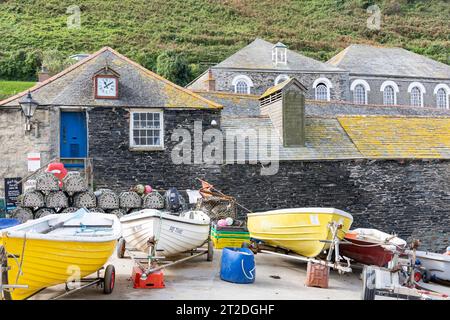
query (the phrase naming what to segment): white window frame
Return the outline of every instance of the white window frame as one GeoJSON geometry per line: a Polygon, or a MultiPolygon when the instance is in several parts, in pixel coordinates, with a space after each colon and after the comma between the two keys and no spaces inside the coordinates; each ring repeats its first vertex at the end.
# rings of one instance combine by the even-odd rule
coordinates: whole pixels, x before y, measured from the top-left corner
{"type": "Polygon", "coordinates": [[[440,84],[436,86],[434,90],[434,95],[436,95],[436,107],[438,107],[437,102],[437,94],[440,89],[443,89],[446,94],[446,108],[444,109],[450,109],[450,88],[448,85],[444,84],[440,84]]]}
{"type": "MultiPolygon", "coordinates": [[[[237,86],[238,82],[243,81],[247,84],[247,94],[250,94],[251,92],[251,88],[254,86],[252,81],[248,76],[244,75],[239,75],[235,77],[234,77],[232,81],[232,85],[234,88],[234,93],[237,93],[237,86]]],[[[241,92],[240,94],[242,94],[241,92]]]]}
{"type": "Polygon", "coordinates": [[[162,150],[164,149],[164,113],[162,109],[157,109],[149,108],[147,109],[132,109],[128,112],[130,113],[129,138],[130,149],[133,150],[143,151],[162,150]],[[134,113],[155,113],[159,114],[160,128],[160,145],[136,145],[134,142],[134,113]]]}
{"type": "Polygon", "coordinates": [[[383,82],[380,88],[380,92],[384,93],[383,94],[383,105],[386,105],[385,100],[385,95],[384,97],[385,92],[384,92],[386,88],[390,86],[391,87],[394,89],[394,105],[397,105],[397,95],[399,92],[399,88],[397,84],[393,81],[390,80],[388,81],[383,82]]]}
{"type": "Polygon", "coordinates": [[[426,90],[424,86],[419,82],[413,82],[409,85],[408,90],[409,95],[410,93],[410,99],[409,103],[412,107],[412,95],[411,95],[413,88],[418,88],[420,92],[421,98],[421,103],[420,107],[424,107],[424,95],[426,92],[426,90]]]}
{"type": "MultiPolygon", "coordinates": [[[[331,88],[333,88],[332,82],[327,78],[322,77],[315,80],[313,84],[313,88],[315,89],[315,99],[318,100],[317,97],[317,86],[321,84],[325,85],[327,89],[327,101],[330,101],[331,99],[331,88]]],[[[322,99],[321,101],[323,101],[322,99]]]]}
{"type": "Polygon", "coordinates": [[[287,80],[290,78],[287,74],[281,74],[277,76],[274,81],[274,85],[278,85],[278,84],[287,80]]]}
{"type": "Polygon", "coordinates": [[[350,89],[353,93],[353,102],[355,101],[354,92],[355,88],[359,85],[361,85],[364,87],[365,91],[365,100],[364,104],[368,105],[368,94],[370,91],[370,86],[367,81],[360,79],[358,79],[353,81],[350,87],[350,89]]]}

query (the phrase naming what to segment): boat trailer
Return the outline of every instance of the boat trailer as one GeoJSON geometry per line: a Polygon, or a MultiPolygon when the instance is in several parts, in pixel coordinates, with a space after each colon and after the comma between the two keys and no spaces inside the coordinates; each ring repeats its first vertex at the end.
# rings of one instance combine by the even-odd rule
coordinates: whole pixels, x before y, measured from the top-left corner
{"type": "Polygon", "coordinates": [[[206,255],[206,261],[212,261],[214,253],[213,243],[209,238],[198,248],[185,252],[191,255],[174,261],[166,260],[166,257],[157,255],[158,250],[156,248],[157,241],[153,237],[148,240],[149,248],[148,253],[146,257],[142,257],[142,252],[126,248],[126,244],[123,238],[120,239],[117,247],[117,256],[124,259],[125,253],[133,260],[135,266],[133,267],[131,279],[132,279],[134,288],[165,288],[163,269],[185,262],[200,256],[206,255]],[[207,243],[207,249],[202,247],[207,243]]]}

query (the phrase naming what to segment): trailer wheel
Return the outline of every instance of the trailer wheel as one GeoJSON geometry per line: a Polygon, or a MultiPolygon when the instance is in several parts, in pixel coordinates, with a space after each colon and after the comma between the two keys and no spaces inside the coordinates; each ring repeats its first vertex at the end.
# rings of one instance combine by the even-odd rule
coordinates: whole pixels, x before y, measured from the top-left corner
{"type": "MultiPolygon", "coordinates": [[[[1,276],[0,283],[6,285],[8,284],[8,280],[7,261],[7,256],[5,248],[2,246],[0,246],[0,268],[3,268],[4,272],[1,272],[1,276]]],[[[9,290],[3,290],[3,292],[0,292],[0,297],[1,299],[2,295],[5,300],[12,300],[11,294],[10,294],[9,290]]]]}
{"type": "Polygon", "coordinates": [[[120,238],[120,239],[117,246],[117,257],[120,259],[124,258],[125,253],[125,249],[126,243],[124,239],[122,238],[120,238]]]}
{"type": "Polygon", "coordinates": [[[104,277],[103,282],[103,290],[104,294],[111,294],[114,288],[115,284],[115,269],[113,265],[108,265],[106,268],[104,277]]]}
{"type": "Polygon", "coordinates": [[[207,261],[213,261],[214,254],[214,250],[213,243],[210,239],[208,242],[207,261]]]}
{"type": "Polygon", "coordinates": [[[363,287],[362,294],[361,298],[364,300],[375,300],[375,280],[376,274],[374,269],[370,266],[365,266],[363,270],[363,287]]]}

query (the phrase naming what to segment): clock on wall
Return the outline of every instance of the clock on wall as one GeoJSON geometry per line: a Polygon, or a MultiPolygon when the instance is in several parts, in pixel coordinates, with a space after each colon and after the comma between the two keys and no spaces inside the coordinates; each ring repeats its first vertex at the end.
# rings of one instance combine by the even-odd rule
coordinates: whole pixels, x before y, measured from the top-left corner
{"type": "Polygon", "coordinates": [[[117,99],[118,97],[119,84],[118,77],[114,75],[109,75],[99,74],[94,77],[95,93],[95,98],[102,99],[117,99]]]}

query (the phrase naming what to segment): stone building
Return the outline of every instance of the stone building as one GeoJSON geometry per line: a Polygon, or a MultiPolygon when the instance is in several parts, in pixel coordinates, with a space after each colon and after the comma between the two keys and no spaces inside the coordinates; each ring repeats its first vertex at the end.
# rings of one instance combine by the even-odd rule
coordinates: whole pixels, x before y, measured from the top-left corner
{"type": "Polygon", "coordinates": [[[181,190],[199,188],[196,178],[206,179],[224,192],[236,197],[240,203],[254,211],[291,207],[334,207],[348,211],[354,216],[354,227],[378,228],[386,232],[397,232],[402,238],[421,238],[425,248],[440,251],[449,245],[450,206],[450,111],[445,109],[355,104],[342,101],[317,101],[308,97],[310,83],[305,85],[295,77],[286,80],[258,95],[211,91],[192,91],[173,84],[109,48],[103,49],[29,90],[39,105],[33,120],[31,131],[26,131],[19,105],[27,91],[0,102],[0,136],[2,140],[0,156],[0,179],[27,174],[27,152],[40,152],[44,163],[57,156],[72,166],[85,157],[94,159],[94,186],[123,191],[138,183],[147,183],[159,190],[175,186],[181,190]]]}
{"type": "Polygon", "coordinates": [[[344,69],[349,72],[350,94],[350,101],[359,104],[402,105],[411,105],[417,107],[431,107],[445,109],[449,109],[450,83],[450,66],[400,48],[388,48],[363,45],[351,45],[328,61],[327,64],[344,69]]]}
{"type": "Polygon", "coordinates": [[[231,92],[241,94],[254,94],[259,95],[269,88],[290,77],[295,77],[307,88],[306,97],[320,101],[343,101],[360,105],[369,104],[394,106],[399,105],[411,105],[417,107],[428,107],[444,109],[450,109],[450,66],[400,48],[387,48],[364,45],[351,45],[325,63],[303,56],[289,49],[282,43],[273,44],[257,38],[250,44],[211,68],[186,87],[193,90],[231,92]]]}

